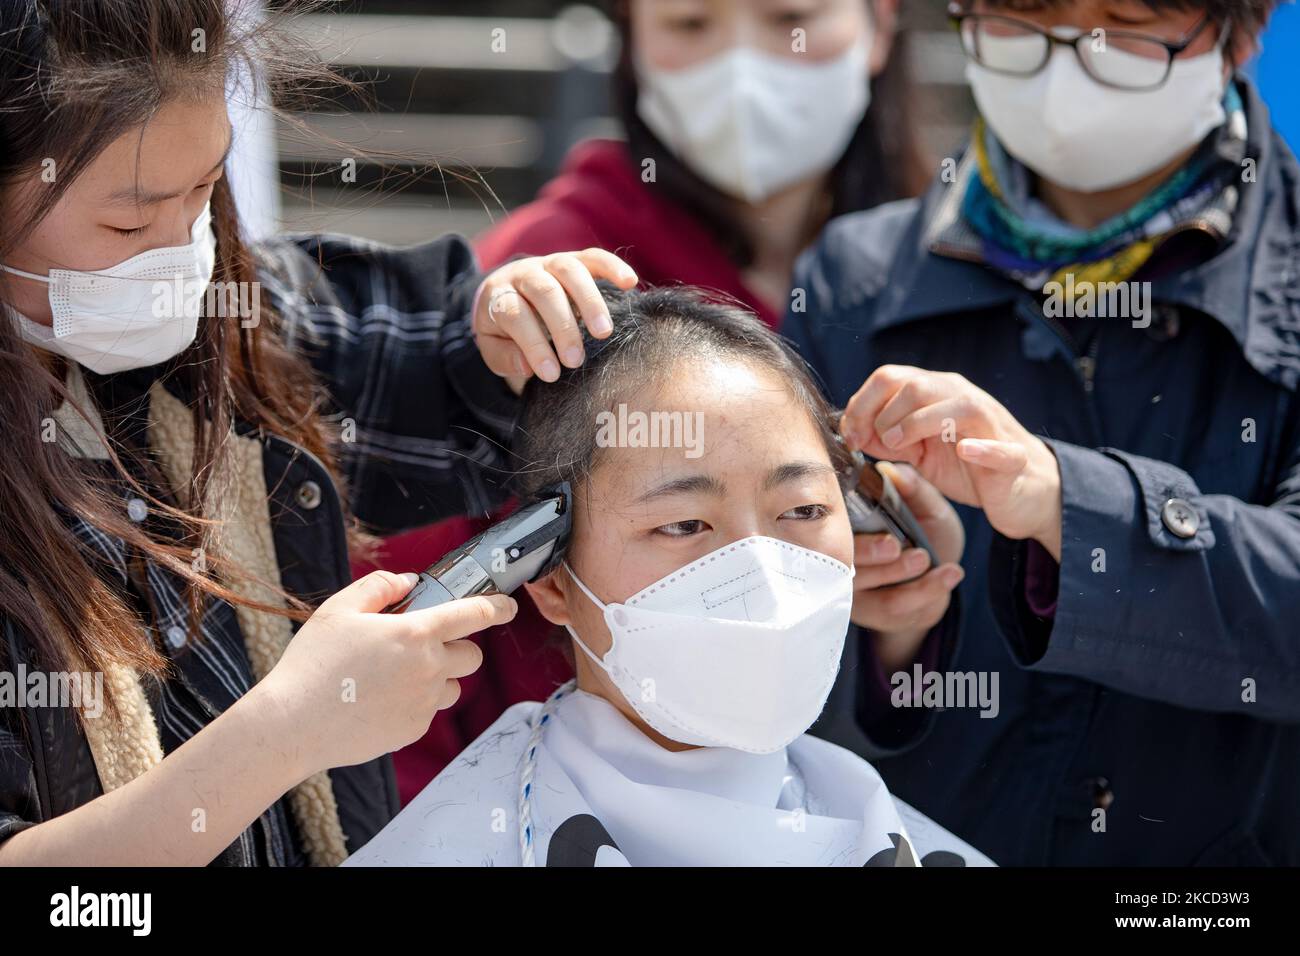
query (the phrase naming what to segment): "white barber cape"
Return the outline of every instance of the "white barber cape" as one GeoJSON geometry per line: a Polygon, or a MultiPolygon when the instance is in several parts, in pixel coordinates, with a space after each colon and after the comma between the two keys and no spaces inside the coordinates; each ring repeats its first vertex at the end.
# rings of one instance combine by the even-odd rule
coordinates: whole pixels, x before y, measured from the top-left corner
{"type": "Polygon", "coordinates": [[[650,740],[606,700],[576,689],[564,689],[546,705],[530,702],[513,705],[367,844],[345,861],[344,866],[520,866],[531,852],[536,866],[835,866],[994,865],[988,858],[892,795],[872,766],[851,752],[806,734],[775,754],[754,754],[719,747],[670,752],[650,740]]]}

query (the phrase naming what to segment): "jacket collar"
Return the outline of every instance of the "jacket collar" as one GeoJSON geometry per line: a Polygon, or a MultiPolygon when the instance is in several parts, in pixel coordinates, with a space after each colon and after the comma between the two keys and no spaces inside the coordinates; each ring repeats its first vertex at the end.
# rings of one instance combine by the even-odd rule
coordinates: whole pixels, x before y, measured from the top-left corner
{"type": "Polygon", "coordinates": [[[67,453],[74,458],[100,461],[109,460],[110,454],[102,439],[103,424],[96,402],[91,396],[80,366],[74,362],[68,360],[65,384],[72,401],[65,400],[51,413],[67,453]]]}
{"type": "MultiPolygon", "coordinates": [[[[1247,360],[1263,375],[1293,391],[1300,387],[1300,171],[1295,158],[1272,129],[1267,110],[1249,80],[1237,78],[1248,116],[1247,157],[1253,161],[1253,176],[1242,175],[1240,203],[1231,237],[1221,252],[1198,265],[1152,282],[1154,300],[1198,310],[1214,318],[1234,336],[1247,360]]],[[[1026,290],[978,262],[935,252],[931,246],[940,224],[950,224],[961,197],[952,183],[938,182],[931,187],[906,232],[879,300],[874,328],[882,329],[914,320],[1004,306],[1026,296],[1026,290]]],[[[969,151],[961,160],[956,181],[963,182],[964,165],[973,161],[969,151]]]]}

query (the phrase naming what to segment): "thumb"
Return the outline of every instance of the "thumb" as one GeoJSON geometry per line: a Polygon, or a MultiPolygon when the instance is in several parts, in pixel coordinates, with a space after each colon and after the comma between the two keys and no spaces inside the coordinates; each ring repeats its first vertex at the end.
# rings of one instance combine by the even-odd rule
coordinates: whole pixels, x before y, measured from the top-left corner
{"type": "Polygon", "coordinates": [[[910,464],[883,461],[878,464],[879,469],[889,477],[901,497],[918,519],[926,519],[938,516],[952,509],[946,498],[910,464]]]}
{"type": "Polygon", "coordinates": [[[405,596],[419,579],[416,573],[399,574],[378,570],[364,576],[333,595],[320,605],[322,610],[376,613],[405,596]]]}
{"type": "Polygon", "coordinates": [[[1004,474],[1014,474],[1025,468],[1028,462],[1028,452],[1022,444],[982,439],[962,439],[956,446],[958,457],[970,464],[989,471],[1004,474]]]}

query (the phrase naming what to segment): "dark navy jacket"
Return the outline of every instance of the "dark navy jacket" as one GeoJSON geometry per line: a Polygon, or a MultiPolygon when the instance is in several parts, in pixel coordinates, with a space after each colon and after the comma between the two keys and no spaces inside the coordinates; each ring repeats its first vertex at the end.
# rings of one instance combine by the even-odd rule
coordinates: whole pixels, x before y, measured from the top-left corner
{"type": "MultiPolygon", "coordinates": [[[[960,373],[997,399],[1056,451],[1062,474],[1063,548],[1055,620],[1035,617],[1024,598],[1025,544],[996,535],[978,510],[961,508],[967,536],[958,626],[945,627],[939,670],[998,672],[1001,713],[989,720],[972,708],[932,711],[901,737],[872,726],[858,742],[895,792],[1005,865],[1165,865],[1300,864],[1300,404],[1300,171],[1252,91],[1246,90],[1256,179],[1242,184],[1236,227],[1227,246],[1199,265],[1154,282],[1155,320],[1144,330],[1125,319],[1098,320],[1092,365],[1084,366],[1045,316],[1040,297],[982,265],[928,252],[925,232],[948,187],[938,183],[927,197],[837,219],[799,265],[794,286],[806,294],[806,310],[790,312],[784,330],[822,376],[833,400],[843,404],[879,364],[898,363],[960,373]],[[1172,498],[1186,499],[1197,527],[1191,538],[1172,533],[1163,506],[1172,498]]],[[[880,691],[864,665],[848,669],[859,703],[880,691]]]]}

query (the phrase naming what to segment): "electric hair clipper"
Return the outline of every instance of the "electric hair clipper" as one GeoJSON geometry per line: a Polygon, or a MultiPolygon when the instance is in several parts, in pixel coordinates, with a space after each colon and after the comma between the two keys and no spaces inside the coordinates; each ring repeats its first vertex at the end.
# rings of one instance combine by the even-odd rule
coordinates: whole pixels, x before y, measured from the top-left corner
{"type": "Polygon", "coordinates": [[[447,554],[420,574],[418,582],[402,600],[385,609],[385,613],[401,613],[433,607],[457,599],[483,594],[509,594],[524,583],[552,570],[562,559],[571,529],[572,491],[567,481],[540,491],[532,500],[498,523],[447,554]]]}
{"type": "Polygon", "coordinates": [[[920,548],[928,553],[933,568],[941,563],[929,542],[919,522],[899,494],[889,477],[877,467],[879,463],[858,451],[853,451],[854,465],[851,471],[851,490],[844,495],[852,529],[855,534],[887,532],[896,538],[903,549],[920,548]]]}

